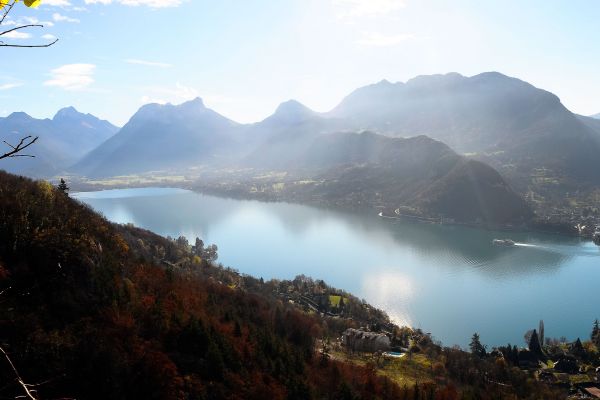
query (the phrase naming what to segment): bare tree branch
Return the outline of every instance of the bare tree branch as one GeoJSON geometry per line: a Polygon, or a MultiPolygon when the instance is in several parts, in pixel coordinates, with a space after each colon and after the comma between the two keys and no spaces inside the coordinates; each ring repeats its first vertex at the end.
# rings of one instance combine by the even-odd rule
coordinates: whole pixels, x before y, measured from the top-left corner
{"type": "Polygon", "coordinates": [[[3,23],[6,17],[13,7],[16,2],[17,1],[13,1],[12,3],[5,6],[7,8],[2,17],[0,20],[0,25],[3,23]]]}
{"type": "Polygon", "coordinates": [[[3,295],[3,294],[11,289],[11,287],[9,287],[1,291],[0,292],[0,296],[3,295]]]}
{"type": "MultiPolygon", "coordinates": [[[[49,47],[56,43],[59,39],[55,39],[55,40],[51,42],[46,44],[36,45],[21,45],[6,43],[0,40],[0,47],[26,48],[40,48],[49,47]]],[[[22,29],[34,27],[44,27],[40,24],[26,24],[28,25],[17,26],[17,27],[0,32],[0,37],[11,32],[22,29]]],[[[0,20],[0,25],[3,23],[8,14],[11,10],[16,2],[17,1],[13,1],[13,2],[5,6],[6,10],[3,14],[0,20]]]]}
{"type": "Polygon", "coordinates": [[[1,36],[14,31],[27,28],[30,27],[43,27],[43,25],[39,24],[30,24],[26,25],[18,26],[17,27],[6,30],[2,32],[0,32],[0,36],[1,36]]]}
{"type": "Polygon", "coordinates": [[[21,377],[9,356],[0,345],[0,351],[4,356],[8,362],[14,373],[15,374],[17,383],[20,385],[25,393],[24,395],[18,396],[15,398],[24,398],[32,400],[39,400],[34,396],[35,390],[30,388],[31,385],[26,384],[21,377]]]}
{"type": "Polygon", "coordinates": [[[42,48],[49,47],[56,43],[60,39],[55,39],[54,41],[47,44],[39,45],[20,45],[8,44],[1,42],[0,43],[0,47],[4,47],[23,48],[42,48]]]}
{"type": "Polygon", "coordinates": [[[20,157],[36,157],[32,155],[22,154],[17,154],[19,153],[36,142],[39,137],[26,136],[26,137],[20,139],[20,142],[14,146],[6,141],[2,141],[12,149],[12,150],[4,154],[0,155],[0,160],[5,158],[20,157]]]}

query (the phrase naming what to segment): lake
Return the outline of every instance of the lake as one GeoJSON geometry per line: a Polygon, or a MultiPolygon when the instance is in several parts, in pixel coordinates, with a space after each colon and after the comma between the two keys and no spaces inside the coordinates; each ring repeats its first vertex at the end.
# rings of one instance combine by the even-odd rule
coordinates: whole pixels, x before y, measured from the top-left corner
{"type": "Polygon", "coordinates": [[[165,236],[185,236],[192,242],[198,236],[207,244],[216,243],[219,249],[219,262],[256,277],[289,279],[301,274],[324,280],[329,284],[350,292],[387,312],[396,323],[421,328],[447,345],[459,344],[465,348],[474,332],[479,332],[483,343],[491,346],[509,343],[524,345],[523,334],[529,329],[536,328],[540,319],[544,319],[546,337],[589,338],[593,320],[600,317],[600,248],[592,243],[573,238],[537,233],[492,231],[458,226],[424,224],[381,218],[375,213],[355,213],[329,210],[294,204],[227,199],[195,193],[179,189],[143,188],[73,194],[114,222],[134,224],[165,236]],[[491,240],[506,237],[516,240],[515,247],[494,246],[491,240]]]}

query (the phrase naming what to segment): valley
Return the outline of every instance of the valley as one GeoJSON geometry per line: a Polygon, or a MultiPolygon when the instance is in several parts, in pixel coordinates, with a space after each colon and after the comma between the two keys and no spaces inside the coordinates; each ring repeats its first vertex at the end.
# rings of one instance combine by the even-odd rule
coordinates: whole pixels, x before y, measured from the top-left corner
{"type": "Polygon", "coordinates": [[[593,44],[600,42],[599,1],[545,2],[395,0],[227,1],[168,0],[0,0],[0,389],[1,400],[600,400],[600,104],[600,57],[593,44]]]}
{"type": "Polygon", "coordinates": [[[383,82],[357,89],[328,113],[317,113],[295,101],[283,102],[271,117],[255,124],[238,124],[207,108],[200,98],[177,106],[152,104],[142,107],[120,131],[61,172],[78,189],[162,185],[183,187],[220,195],[276,201],[285,201],[357,209],[395,209],[399,207],[426,218],[485,226],[519,227],[590,236],[600,216],[597,200],[600,183],[595,181],[600,151],[600,125],[592,118],[578,116],[568,111],[556,96],[519,80],[497,73],[484,73],[470,77],[454,74],[421,76],[403,83],[383,82]],[[588,227],[580,233],[573,228],[577,224],[588,227]]]}
{"type": "Polygon", "coordinates": [[[549,334],[564,335],[571,340],[585,335],[595,315],[594,287],[600,276],[596,265],[600,259],[600,250],[592,243],[569,237],[529,232],[508,232],[452,225],[429,224],[379,218],[376,211],[316,207],[280,202],[250,201],[204,195],[180,189],[141,188],[79,193],[72,195],[116,223],[135,225],[172,238],[184,237],[192,244],[196,236],[219,247],[219,262],[256,278],[290,280],[299,275],[320,279],[348,292],[387,312],[395,323],[421,328],[448,346],[456,344],[466,346],[473,331],[479,332],[489,345],[520,344],[522,334],[532,322],[544,317],[549,334]],[[510,237],[522,245],[511,248],[493,246],[492,239],[510,237]],[[517,314],[513,311],[526,303],[530,305],[517,314]],[[578,282],[580,276],[589,277],[585,282],[578,282]]]}

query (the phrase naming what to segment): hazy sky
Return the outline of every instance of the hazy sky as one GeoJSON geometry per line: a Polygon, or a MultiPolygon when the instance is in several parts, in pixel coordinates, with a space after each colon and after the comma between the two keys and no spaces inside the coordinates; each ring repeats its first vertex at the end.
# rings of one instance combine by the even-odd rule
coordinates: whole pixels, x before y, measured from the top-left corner
{"type": "Polygon", "coordinates": [[[36,117],[51,117],[59,108],[70,105],[122,125],[144,103],[165,101],[177,103],[199,96],[213,109],[240,122],[253,122],[269,116],[281,101],[293,98],[318,111],[329,110],[354,88],[382,80],[405,81],[417,75],[455,71],[467,76],[493,70],[517,77],[557,94],[568,108],[579,114],[600,113],[600,0],[453,0],[154,0],[42,0],[45,5],[34,11],[19,4],[5,28],[12,28],[14,23],[42,21],[47,27],[28,30],[26,37],[3,38],[14,43],[38,43],[56,36],[61,40],[48,49],[20,49],[0,48],[0,117],[14,111],[25,111],[36,117]]]}

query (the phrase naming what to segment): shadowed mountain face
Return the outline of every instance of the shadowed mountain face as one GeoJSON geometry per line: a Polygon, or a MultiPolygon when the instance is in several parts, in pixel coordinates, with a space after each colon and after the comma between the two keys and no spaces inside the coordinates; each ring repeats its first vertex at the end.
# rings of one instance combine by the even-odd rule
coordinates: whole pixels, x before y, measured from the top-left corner
{"type": "Polygon", "coordinates": [[[600,179],[595,172],[600,166],[600,133],[566,109],[555,95],[536,88],[525,82],[493,72],[467,77],[454,73],[445,75],[421,76],[404,83],[392,83],[385,81],[358,89],[345,98],[338,106],[327,115],[345,119],[353,129],[371,129],[392,136],[411,136],[423,134],[444,142],[457,151],[465,153],[476,153],[476,157],[497,167],[508,176],[517,179],[527,176],[537,169],[547,169],[557,176],[568,176],[578,181],[587,182],[600,179]]]}
{"type": "Polygon", "coordinates": [[[395,138],[365,132],[360,134],[352,133],[338,133],[316,137],[306,151],[299,153],[283,167],[296,170],[314,171],[313,179],[317,184],[305,184],[291,188],[295,196],[326,199],[327,203],[342,203],[351,199],[367,204],[377,204],[394,207],[401,205],[410,207],[429,215],[442,215],[462,221],[483,222],[493,224],[522,222],[531,217],[531,210],[495,170],[486,164],[460,156],[444,144],[424,136],[420,136],[407,139],[395,138]]]}
{"type": "MultiPolygon", "coordinates": [[[[370,186],[376,193],[402,186],[413,193],[389,193],[392,198],[445,212],[433,203],[457,204],[452,185],[471,194],[467,198],[491,201],[505,197],[496,190],[512,193],[500,176],[483,162],[497,169],[518,192],[558,196],[569,190],[600,185],[600,120],[576,115],[565,108],[556,96],[520,80],[492,72],[466,77],[456,73],[417,77],[405,83],[392,83],[384,81],[355,90],[329,113],[318,113],[293,100],[281,104],[273,115],[258,123],[245,125],[238,124],[205,107],[200,98],[177,106],[151,104],[142,107],[121,130],[74,165],[71,171],[90,177],[104,177],[139,173],[186,171],[199,167],[221,170],[233,167],[243,170],[250,168],[310,175],[320,174],[332,182],[314,189],[343,193],[348,182],[366,192],[370,186]],[[429,144],[421,149],[373,135],[357,136],[348,133],[369,130],[394,138],[424,135],[444,143],[429,144]],[[469,162],[456,154],[454,150],[480,162],[469,162]],[[438,169],[444,171],[443,178],[434,174],[438,169]],[[472,191],[476,186],[484,192],[472,191]],[[411,179],[415,186],[406,184],[411,179]]],[[[55,120],[70,121],[73,109],[60,111],[55,120]]],[[[50,149],[44,149],[49,161],[62,160],[50,149]]],[[[494,217],[489,220],[508,220],[512,217],[494,217]]],[[[458,209],[447,213],[459,216],[458,209]]],[[[477,215],[485,217],[483,209],[477,215]]]]}
{"type": "Polygon", "coordinates": [[[117,132],[118,128],[107,121],[101,120],[90,114],[82,114],[72,107],[60,109],[53,119],[36,119],[23,112],[14,113],[5,118],[0,118],[0,138],[12,144],[18,143],[19,139],[25,136],[39,136],[39,140],[24,153],[35,156],[35,158],[22,157],[3,160],[1,167],[9,171],[37,177],[49,177],[62,171],[113,135],[117,132]]]}
{"type": "Polygon", "coordinates": [[[600,113],[593,115],[590,116],[591,118],[600,119],[600,113]]]}
{"type": "Polygon", "coordinates": [[[227,150],[233,149],[236,143],[235,131],[240,128],[238,124],[205,107],[201,99],[197,99],[177,106],[153,104],[143,106],[119,132],[89,154],[74,166],[73,170],[88,176],[110,176],[188,167],[222,161],[219,157],[228,158],[227,150]]]}
{"type": "Polygon", "coordinates": [[[520,190],[526,191],[532,176],[541,176],[577,184],[597,184],[600,177],[595,173],[600,167],[600,128],[595,119],[575,115],[565,108],[556,96],[520,80],[493,72],[468,77],[455,73],[444,75],[421,76],[404,83],[381,82],[355,90],[329,113],[317,113],[293,100],[281,104],[273,115],[255,124],[239,125],[204,107],[200,99],[178,106],[145,105],[118,134],[76,165],[75,171],[90,176],[105,176],[207,165],[258,167],[270,168],[289,163],[309,148],[316,137],[330,132],[370,130],[392,137],[409,137],[425,135],[441,141],[460,153],[468,153],[474,158],[493,165],[520,190]]]}

